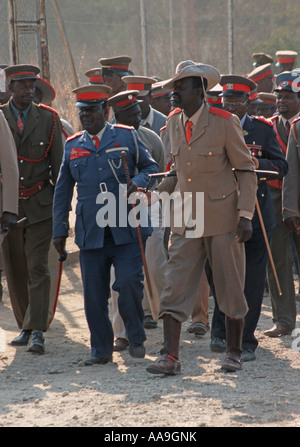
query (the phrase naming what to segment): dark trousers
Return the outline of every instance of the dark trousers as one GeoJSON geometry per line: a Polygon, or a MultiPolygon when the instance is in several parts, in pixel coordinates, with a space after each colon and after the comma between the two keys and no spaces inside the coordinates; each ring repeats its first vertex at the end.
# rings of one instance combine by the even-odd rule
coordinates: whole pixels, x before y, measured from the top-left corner
{"type": "Polygon", "coordinates": [[[84,292],[85,312],[91,336],[91,355],[102,358],[112,358],[114,335],[108,309],[108,301],[110,294],[110,276],[111,266],[114,266],[116,279],[112,288],[119,293],[118,303],[119,311],[124,323],[129,343],[143,343],[146,338],[143,323],[144,315],[142,306],[143,292],[143,267],[140,249],[138,242],[116,246],[112,237],[106,237],[104,247],[100,249],[80,251],[80,261],[84,292]]]}
{"type": "MultiPolygon", "coordinates": [[[[250,240],[245,243],[246,265],[246,274],[244,291],[249,309],[245,317],[245,321],[243,334],[242,345],[242,349],[250,349],[254,351],[258,347],[258,342],[254,334],[260,317],[261,309],[263,298],[266,274],[266,269],[268,258],[268,253],[262,231],[255,230],[250,240]]],[[[213,283],[212,272],[208,263],[206,266],[206,272],[211,289],[213,293],[215,303],[215,307],[212,320],[211,337],[219,337],[225,339],[225,317],[218,307],[213,283]]],[[[270,240],[271,230],[266,229],[268,240],[270,240]]]]}

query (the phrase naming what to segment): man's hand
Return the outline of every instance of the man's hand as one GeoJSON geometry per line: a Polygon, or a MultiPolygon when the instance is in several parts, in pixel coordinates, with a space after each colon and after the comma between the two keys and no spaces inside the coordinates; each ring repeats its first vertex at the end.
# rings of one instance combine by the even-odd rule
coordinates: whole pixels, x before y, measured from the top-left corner
{"type": "Polygon", "coordinates": [[[17,223],[17,215],[9,212],[4,212],[1,218],[1,223],[2,231],[9,233],[16,227],[17,223]]]}
{"type": "Polygon", "coordinates": [[[60,254],[61,258],[66,258],[66,252],[65,248],[66,242],[66,237],[57,237],[53,239],[53,243],[56,250],[59,254],[60,254]]]}
{"type": "Polygon", "coordinates": [[[131,182],[127,189],[127,197],[128,197],[138,189],[138,185],[136,183],[132,182],[131,182]]]}
{"type": "Polygon", "coordinates": [[[237,228],[237,232],[236,237],[238,242],[242,243],[248,241],[251,237],[253,232],[252,225],[251,221],[249,219],[242,217],[239,220],[237,228]]]}
{"type": "Polygon", "coordinates": [[[297,232],[295,233],[300,234],[300,217],[295,216],[295,217],[288,218],[284,220],[285,225],[288,230],[292,232],[297,232]]]}

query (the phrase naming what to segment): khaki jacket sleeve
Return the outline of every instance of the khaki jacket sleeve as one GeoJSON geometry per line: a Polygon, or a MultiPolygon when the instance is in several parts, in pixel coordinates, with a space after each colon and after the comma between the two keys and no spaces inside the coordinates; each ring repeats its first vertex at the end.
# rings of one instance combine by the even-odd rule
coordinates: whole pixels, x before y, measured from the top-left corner
{"type": "Polygon", "coordinates": [[[17,158],[17,153],[15,143],[12,134],[2,111],[0,111],[0,155],[1,177],[1,212],[9,212],[14,214],[18,214],[18,196],[19,174],[17,158]]]}
{"type": "Polygon", "coordinates": [[[300,121],[295,124],[296,133],[293,132],[293,127],[291,130],[288,143],[286,159],[288,163],[289,167],[288,174],[284,177],[283,184],[283,219],[288,219],[286,218],[300,216],[299,202],[300,192],[300,154],[299,156],[300,146],[299,136],[300,128],[300,121]],[[297,139],[296,134],[299,134],[297,139]]]}

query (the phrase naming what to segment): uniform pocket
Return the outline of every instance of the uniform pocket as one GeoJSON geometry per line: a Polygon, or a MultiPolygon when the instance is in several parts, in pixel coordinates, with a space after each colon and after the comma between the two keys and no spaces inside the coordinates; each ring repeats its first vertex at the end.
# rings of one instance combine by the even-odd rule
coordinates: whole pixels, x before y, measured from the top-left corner
{"type": "Polygon", "coordinates": [[[206,173],[219,171],[219,170],[223,169],[227,161],[227,157],[225,152],[223,148],[217,148],[208,148],[203,151],[202,149],[198,156],[198,163],[197,161],[199,172],[206,172],[206,173]]]}
{"type": "Polygon", "coordinates": [[[76,182],[80,181],[80,180],[82,176],[86,171],[88,162],[88,157],[84,157],[76,159],[70,161],[70,168],[72,175],[76,182]]]}

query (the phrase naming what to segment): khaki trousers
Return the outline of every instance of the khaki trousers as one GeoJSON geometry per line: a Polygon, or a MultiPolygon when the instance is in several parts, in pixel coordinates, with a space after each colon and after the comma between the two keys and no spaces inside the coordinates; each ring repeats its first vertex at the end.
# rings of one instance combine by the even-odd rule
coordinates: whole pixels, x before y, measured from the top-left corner
{"type": "Polygon", "coordinates": [[[230,318],[239,319],[244,318],[248,310],[247,303],[244,294],[245,268],[245,257],[244,244],[236,242],[236,231],[228,233],[211,237],[193,238],[188,239],[175,233],[171,233],[171,243],[169,249],[169,258],[167,276],[167,287],[162,291],[160,318],[168,314],[180,322],[186,321],[192,312],[199,287],[200,280],[207,257],[212,269],[218,304],[222,312],[230,318]]]}

